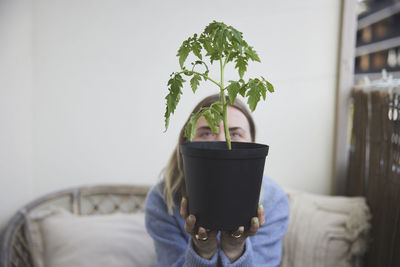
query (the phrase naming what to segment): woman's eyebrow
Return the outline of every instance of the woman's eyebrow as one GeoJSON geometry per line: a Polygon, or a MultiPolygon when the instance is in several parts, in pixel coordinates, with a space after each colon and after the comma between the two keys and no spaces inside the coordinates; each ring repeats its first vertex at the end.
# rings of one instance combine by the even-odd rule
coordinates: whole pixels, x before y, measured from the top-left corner
{"type": "Polygon", "coordinates": [[[201,126],[196,129],[198,130],[210,130],[212,129],[208,126],[201,126]]]}
{"type": "Polygon", "coordinates": [[[233,131],[238,130],[244,131],[245,130],[241,127],[231,127],[230,126],[229,131],[233,131]]]}

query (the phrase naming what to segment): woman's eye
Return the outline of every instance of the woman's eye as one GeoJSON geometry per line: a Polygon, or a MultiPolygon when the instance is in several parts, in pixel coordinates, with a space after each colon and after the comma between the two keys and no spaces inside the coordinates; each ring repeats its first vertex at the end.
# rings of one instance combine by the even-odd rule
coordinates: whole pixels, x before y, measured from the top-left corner
{"type": "Polygon", "coordinates": [[[212,133],[210,132],[206,132],[200,135],[203,137],[208,137],[212,136],[212,133]]]}
{"type": "Polygon", "coordinates": [[[234,133],[236,132],[230,134],[232,135],[230,136],[235,137],[240,137],[240,134],[238,133],[234,133]]]}

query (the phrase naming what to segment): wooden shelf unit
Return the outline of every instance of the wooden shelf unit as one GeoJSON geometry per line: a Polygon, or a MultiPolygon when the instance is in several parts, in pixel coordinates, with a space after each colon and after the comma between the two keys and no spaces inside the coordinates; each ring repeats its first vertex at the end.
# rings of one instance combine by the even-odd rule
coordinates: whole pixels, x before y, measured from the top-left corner
{"type": "Polygon", "coordinates": [[[356,78],[362,75],[374,76],[381,73],[382,69],[386,69],[389,73],[400,71],[400,0],[393,1],[369,1],[369,10],[358,16],[357,37],[355,55],[355,70],[356,78]]]}

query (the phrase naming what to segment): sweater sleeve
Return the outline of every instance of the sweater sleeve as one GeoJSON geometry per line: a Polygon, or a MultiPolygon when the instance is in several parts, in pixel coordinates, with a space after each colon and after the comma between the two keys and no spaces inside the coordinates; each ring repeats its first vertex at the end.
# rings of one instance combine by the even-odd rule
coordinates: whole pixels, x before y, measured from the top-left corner
{"type": "Polygon", "coordinates": [[[208,260],[201,257],[194,251],[190,237],[182,232],[180,228],[179,223],[174,216],[169,215],[167,211],[167,207],[163,197],[160,191],[160,187],[156,186],[150,191],[147,197],[146,203],[145,218],[146,230],[153,239],[157,256],[157,266],[164,267],[198,266],[203,267],[215,267],[218,263],[218,253],[215,253],[212,259],[208,260]]]}
{"type": "Polygon", "coordinates": [[[289,221],[289,206],[288,199],[285,193],[277,184],[267,177],[265,177],[262,190],[263,196],[261,201],[264,207],[265,213],[265,219],[266,223],[260,228],[257,234],[246,239],[245,251],[242,256],[233,263],[231,263],[222,250],[219,251],[219,255],[221,260],[222,266],[227,267],[262,267],[276,267],[280,265],[282,254],[282,241],[287,229],[289,221]]]}

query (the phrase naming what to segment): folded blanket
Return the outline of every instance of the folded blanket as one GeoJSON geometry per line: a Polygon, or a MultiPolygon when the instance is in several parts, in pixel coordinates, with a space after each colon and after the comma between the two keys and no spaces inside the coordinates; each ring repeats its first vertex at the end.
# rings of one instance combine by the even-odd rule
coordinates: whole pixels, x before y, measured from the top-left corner
{"type": "Polygon", "coordinates": [[[288,230],[283,242],[283,256],[281,267],[347,267],[354,266],[354,261],[366,252],[368,236],[370,225],[369,221],[371,217],[365,198],[360,197],[325,196],[306,193],[289,189],[285,189],[288,195],[290,203],[290,221],[288,230]]]}

